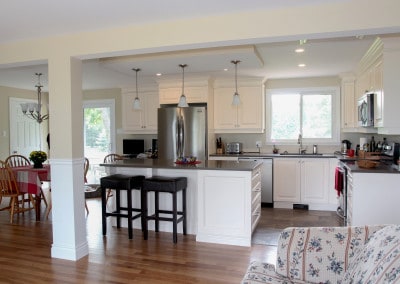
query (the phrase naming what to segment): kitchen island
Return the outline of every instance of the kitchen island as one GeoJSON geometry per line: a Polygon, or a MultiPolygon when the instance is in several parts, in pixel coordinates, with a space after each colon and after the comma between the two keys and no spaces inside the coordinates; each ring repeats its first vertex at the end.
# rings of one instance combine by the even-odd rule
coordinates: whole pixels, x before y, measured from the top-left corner
{"type": "MultiPolygon", "coordinates": [[[[208,160],[195,164],[177,164],[172,160],[146,159],[126,159],[100,165],[105,167],[108,174],[120,174],[152,176],[187,177],[188,181],[187,194],[187,233],[196,235],[196,241],[214,243],[245,246],[251,246],[251,236],[261,216],[261,163],[252,161],[214,161],[208,160]]],[[[160,195],[160,208],[171,209],[171,201],[169,195],[160,195]]],[[[172,224],[168,222],[160,222],[160,231],[172,232],[172,224]]],[[[151,215],[154,209],[153,195],[149,195],[148,211],[151,215]]],[[[139,193],[134,193],[133,206],[140,207],[140,200],[139,193]]],[[[134,220],[133,228],[140,228],[140,220],[134,220]]],[[[154,223],[149,221],[149,229],[154,231],[154,223]]],[[[179,225],[178,234],[183,229],[179,225]]],[[[122,225],[127,226],[125,219],[122,225]]],[[[180,199],[177,204],[181,204],[180,199]]]]}

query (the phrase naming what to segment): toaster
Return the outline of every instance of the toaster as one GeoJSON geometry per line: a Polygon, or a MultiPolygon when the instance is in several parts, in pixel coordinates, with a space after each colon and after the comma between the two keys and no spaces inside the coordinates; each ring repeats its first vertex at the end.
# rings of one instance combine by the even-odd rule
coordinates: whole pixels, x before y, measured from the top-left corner
{"type": "Polygon", "coordinates": [[[242,150],[243,146],[241,142],[229,142],[231,143],[227,143],[226,148],[226,153],[229,154],[238,154],[242,153],[242,150]]]}

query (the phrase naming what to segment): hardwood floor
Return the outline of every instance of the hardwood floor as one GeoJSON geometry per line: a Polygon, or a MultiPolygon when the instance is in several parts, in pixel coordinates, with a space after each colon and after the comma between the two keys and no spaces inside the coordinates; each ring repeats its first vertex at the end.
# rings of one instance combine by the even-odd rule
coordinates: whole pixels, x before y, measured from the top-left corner
{"type": "MultiPolygon", "coordinates": [[[[44,220],[45,208],[42,209],[42,222],[35,222],[35,216],[33,210],[14,218],[14,224],[9,224],[9,212],[0,211],[0,283],[185,283],[239,283],[243,276],[250,261],[257,260],[274,263],[276,256],[276,246],[260,244],[254,244],[250,247],[244,247],[199,243],[195,241],[195,236],[178,234],[178,244],[173,244],[171,234],[161,232],[156,234],[150,230],[148,241],[143,241],[141,230],[135,230],[133,239],[129,240],[126,228],[118,229],[108,226],[108,235],[103,238],[101,230],[101,205],[99,199],[86,199],[90,212],[87,218],[87,236],[89,247],[89,255],[76,262],[51,258],[50,252],[52,241],[52,225],[51,218],[44,220]]],[[[263,217],[255,233],[262,236],[262,230],[271,229],[281,229],[288,226],[307,225],[317,226],[322,225],[338,225],[338,220],[335,213],[314,211],[291,210],[263,208],[263,217]]]]}

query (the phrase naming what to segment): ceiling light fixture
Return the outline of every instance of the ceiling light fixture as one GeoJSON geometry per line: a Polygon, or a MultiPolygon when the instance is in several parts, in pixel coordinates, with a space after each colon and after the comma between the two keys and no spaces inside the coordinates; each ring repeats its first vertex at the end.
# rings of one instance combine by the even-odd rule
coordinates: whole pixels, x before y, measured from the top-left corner
{"type": "Polygon", "coordinates": [[[305,67],[307,65],[303,63],[300,64],[298,64],[298,67],[305,67]]]}
{"type": "Polygon", "coordinates": [[[305,51],[304,48],[298,48],[296,49],[295,50],[296,53],[301,53],[305,51]]]}
{"type": "Polygon", "coordinates": [[[233,63],[235,66],[235,92],[233,96],[232,105],[236,106],[239,105],[240,105],[240,99],[237,87],[237,64],[241,62],[242,61],[236,60],[232,60],[231,63],[233,63]]]}
{"type": "Polygon", "coordinates": [[[37,90],[38,102],[36,103],[23,103],[22,102],[21,107],[23,114],[32,119],[36,120],[39,124],[48,119],[49,118],[49,114],[43,115],[41,113],[41,105],[42,107],[41,100],[41,88],[43,87],[40,82],[40,77],[43,73],[36,73],[34,74],[38,76],[38,82],[36,86],[37,90]]]}
{"type": "Polygon", "coordinates": [[[181,64],[179,65],[182,69],[182,93],[179,100],[178,107],[187,107],[189,106],[187,102],[186,97],[184,93],[184,68],[188,66],[185,64],[181,64]]]}
{"type": "Polygon", "coordinates": [[[138,68],[133,68],[132,70],[136,72],[136,96],[133,103],[133,109],[138,110],[142,109],[141,108],[140,99],[139,101],[138,92],[138,72],[142,69],[138,68]]]}

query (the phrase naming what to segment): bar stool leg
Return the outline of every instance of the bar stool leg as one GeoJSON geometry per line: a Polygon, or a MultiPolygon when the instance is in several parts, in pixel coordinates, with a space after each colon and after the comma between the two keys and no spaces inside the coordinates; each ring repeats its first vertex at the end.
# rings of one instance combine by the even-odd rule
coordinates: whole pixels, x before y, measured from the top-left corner
{"type": "Polygon", "coordinates": [[[177,210],[177,193],[176,191],[172,193],[173,205],[172,211],[173,217],[173,242],[176,243],[177,243],[177,215],[178,217],[177,210]]]}
{"type": "Polygon", "coordinates": [[[142,205],[141,203],[142,209],[142,227],[144,241],[148,239],[148,219],[147,221],[148,213],[148,208],[147,203],[148,205],[147,196],[148,192],[143,190],[141,191],[142,197],[142,205]]]}
{"type": "Polygon", "coordinates": [[[101,189],[102,203],[102,227],[103,235],[106,235],[107,231],[106,216],[106,189],[102,187],[101,189]]]}
{"type": "MultiPolygon", "coordinates": [[[[114,212],[119,213],[120,213],[120,190],[116,190],[116,211],[114,212]]],[[[117,218],[117,228],[120,228],[121,226],[121,221],[120,216],[115,217],[117,218]]]]}
{"type": "Polygon", "coordinates": [[[155,191],[155,232],[159,232],[159,192],[155,191]]]}
{"type": "Polygon", "coordinates": [[[127,207],[128,231],[129,239],[131,239],[133,238],[132,223],[132,192],[131,190],[127,190],[127,207]]]}
{"type": "Polygon", "coordinates": [[[186,189],[185,187],[182,191],[182,207],[183,225],[183,235],[186,235],[187,225],[186,208],[186,189]]]}

